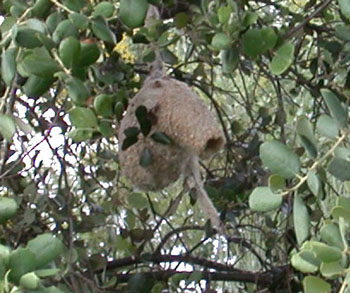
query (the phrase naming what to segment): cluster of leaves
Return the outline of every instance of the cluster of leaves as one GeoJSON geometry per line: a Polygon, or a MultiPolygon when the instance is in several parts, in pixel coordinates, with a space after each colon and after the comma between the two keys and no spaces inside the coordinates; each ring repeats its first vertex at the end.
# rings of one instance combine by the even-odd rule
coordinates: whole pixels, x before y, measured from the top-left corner
{"type": "Polygon", "coordinates": [[[14,250],[4,245],[0,245],[0,253],[1,257],[0,261],[1,283],[1,290],[4,292],[9,292],[18,293],[29,290],[38,290],[38,292],[47,292],[58,293],[63,291],[54,286],[45,287],[41,280],[41,279],[59,275],[60,269],[48,265],[56,258],[63,253],[64,247],[62,243],[59,239],[48,233],[42,234],[29,241],[25,247],[21,247],[14,250]]]}
{"type": "MultiPolygon", "coordinates": [[[[346,193],[350,167],[348,101],[350,85],[349,60],[350,5],[348,0],[243,1],[223,0],[124,0],[116,1],[58,0],[4,0],[0,5],[1,24],[0,133],[0,292],[155,292],[183,290],[195,287],[204,289],[255,292],[259,289],[314,292],[330,292],[331,288],[343,292],[349,291],[348,234],[350,204],[346,193]],[[195,87],[217,113],[227,140],[224,154],[216,156],[204,167],[205,187],[216,205],[227,228],[227,237],[216,237],[190,199],[184,195],[180,183],[161,193],[136,193],[120,175],[115,134],[131,97],[136,93],[146,75],[145,64],[155,59],[154,46],[159,49],[170,75],[195,87]],[[135,63],[127,63],[115,47],[124,37],[129,40],[135,63]],[[144,25],[149,4],[159,7],[160,19],[151,19],[144,25]],[[190,264],[190,272],[181,270],[179,264],[190,264]],[[211,259],[213,252],[218,260],[211,259]]],[[[139,126],[125,131],[128,143],[120,147],[125,150],[143,136],[161,143],[173,143],[167,135],[151,133],[152,119],[148,110],[141,106],[135,111],[139,126]]],[[[139,162],[145,166],[151,162],[147,149],[139,162]]]]}
{"type": "MultiPolygon", "coordinates": [[[[331,115],[324,114],[320,115],[316,123],[316,129],[319,135],[333,141],[333,145],[323,156],[319,155],[319,144],[310,121],[304,116],[299,117],[296,126],[297,135],[301,145],[306,151],[311,160],[307,160],[307,166],[302,166],[300,157],[284,144],[275,140],[262,143],[260,147],[260,157],[263,163],[272,173],[268,179],[268,186],[255,188],[250,195],[249,204],[252,210],[264,212],[279,209],[283,203],[283,197],[294,194],[292,215],[296,239],[300,247],[300,251],[292,251],[291,262],[296,269],[304,273],[315,273],[319,271],[324,278],[332,278],[341,276],[345,277],[343,287],[347,287],[348,283],[346,254],[348,243],[346,232],[347,226],[349,199],[345,197],[339,197],[334,205],[330,204],[331,210],[330,215],[324,215],[324,222],[313,240],[307,240],[311,237],[312,225],[309,210],[315,203],[320,206],[327,195],[325,185],[327,181],[327,172],[342,182],[349,180],[349,162],[347,157],[348,149],[340,146],[346,137],[348,131],[346,127],[348,118],[347,112],[335,94],[325,88],[321,92],[331,115]],[[288,187],[285,180],[292,180],[294,185],[288,187]],[[314,200],[308,200],[306,195],[310,191],[314,200]]],[[[317,289],[318,292],[329,292],[332,285],[317,277],[304,277],[304,287],[306,292],[317,289]]]]}

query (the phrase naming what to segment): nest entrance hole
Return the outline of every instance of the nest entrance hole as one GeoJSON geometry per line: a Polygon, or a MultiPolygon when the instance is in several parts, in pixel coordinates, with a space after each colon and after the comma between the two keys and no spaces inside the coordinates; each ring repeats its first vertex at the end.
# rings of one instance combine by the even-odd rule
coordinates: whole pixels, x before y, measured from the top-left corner
{"type": "Polygon", "coordinates": [[[204,155],[205,157],[209,157],[213,154],[220,150],[223,146],[225,142],[226,141],[222,138],[224,137],[215,137],[217,138],[212,138],[208,139],[205,145],[204,151],[204,155]]]}

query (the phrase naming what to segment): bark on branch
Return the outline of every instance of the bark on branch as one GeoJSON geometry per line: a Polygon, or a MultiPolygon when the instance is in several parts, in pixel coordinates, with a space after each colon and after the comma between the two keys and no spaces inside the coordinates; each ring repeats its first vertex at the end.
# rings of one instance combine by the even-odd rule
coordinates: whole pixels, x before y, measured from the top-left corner
{"type": "MultiPolygon", "coordinates": [[[[147,263],[156,265],[160,263],[175,263],[179,262],[194,265],[201,266],[203,270],[203,279],[219,281],[228,281],[248,283],[254,283],[260,286],[266,287],[270,287],[278,281],[285,279],[290,271],[290,267],[287,265],[272,269],[268,271],[260,272],[254,272],[237,269],[231,266],[202,258],[186,255],[145,255],[141,256],[133,256],[115,260],[108,263],[104,271],[117,277],[118,280],[122,282],[127,282],[135,273],[112,273],[113,270],[128,267],[139,264],[147,263]],[[209,269],[214,271],[207,272],[209,269]]],[[[193,272],[186,272],[170,270],[147,272],[141,272],[147,278],[152,278],[156,280],[166,280],[175,274],[183,273],[186,274],[190,274],[193,272]]]]}

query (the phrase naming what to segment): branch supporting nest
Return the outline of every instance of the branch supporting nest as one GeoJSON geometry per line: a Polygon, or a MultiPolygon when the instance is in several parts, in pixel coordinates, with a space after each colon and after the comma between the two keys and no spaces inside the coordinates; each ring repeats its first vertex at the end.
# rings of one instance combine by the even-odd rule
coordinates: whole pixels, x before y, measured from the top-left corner
{"type": "MultiPolygon", "coordinates": [[[[150,64],[149,69],[150,74],[149,79],[153,79],[162,78],[165,74],[164,69],[164,65],[162,57],[160,51],[158,47],[155,43],[151,43],[149,48],[155,52],[155,60],[150,64]]],[[[159,20],[160,18],[160,13],[158,7],[151,5],[150,4],[147,14],[145,22],[145,27],[149,28],[153,25],[153,21],[155,20],[159,20]]]]}
{"type": "Polygon", "coordinates": [[[221,234],[226,235],[225,228],[223,224],[215,207],[209,197],[204,187],[203,181],[201,177],[200,170],[199,159],[197,155],[193,155],[189,162],[189,167],[188,171],[190,172],[188,179],[192,178],[192,183],[190,179],[190,188],[195,190],[196,194],[196,198],[202,211],[206,217],[210,220],[213,227],[221,234]]]}

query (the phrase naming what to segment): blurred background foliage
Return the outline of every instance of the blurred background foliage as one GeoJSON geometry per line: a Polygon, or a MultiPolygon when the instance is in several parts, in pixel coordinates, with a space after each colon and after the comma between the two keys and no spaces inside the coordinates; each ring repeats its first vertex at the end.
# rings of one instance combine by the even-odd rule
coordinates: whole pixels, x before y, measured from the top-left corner
{"type": "Polygon", "coordinates": [[[216,0],[122,0],[104,1],[82,0],[5,0],[0,3],[0,47],[1,51],[0,114],[0,292],[310,292],[350,292],[349,260],[348,249],[350,159],[348,116],[350,79],[350,2],[346,0],[216,0]],[[205,187],[226,227],[226,235],[218,235],[196,203],[196,199],[184,192],[181,180],[159,193],[145,193],[135,190],[120,172],[116,134],[128,104],[149,74],[148,65],[157,57],[151,44],[160,50],[167,74],[190,85],[214,112],[224,131],[227,142],[224,150],[201,164],[205,187]],[[158,7],[161,19],[152,19],[145,25],[146,12],[150,4],[158,7]]]}

